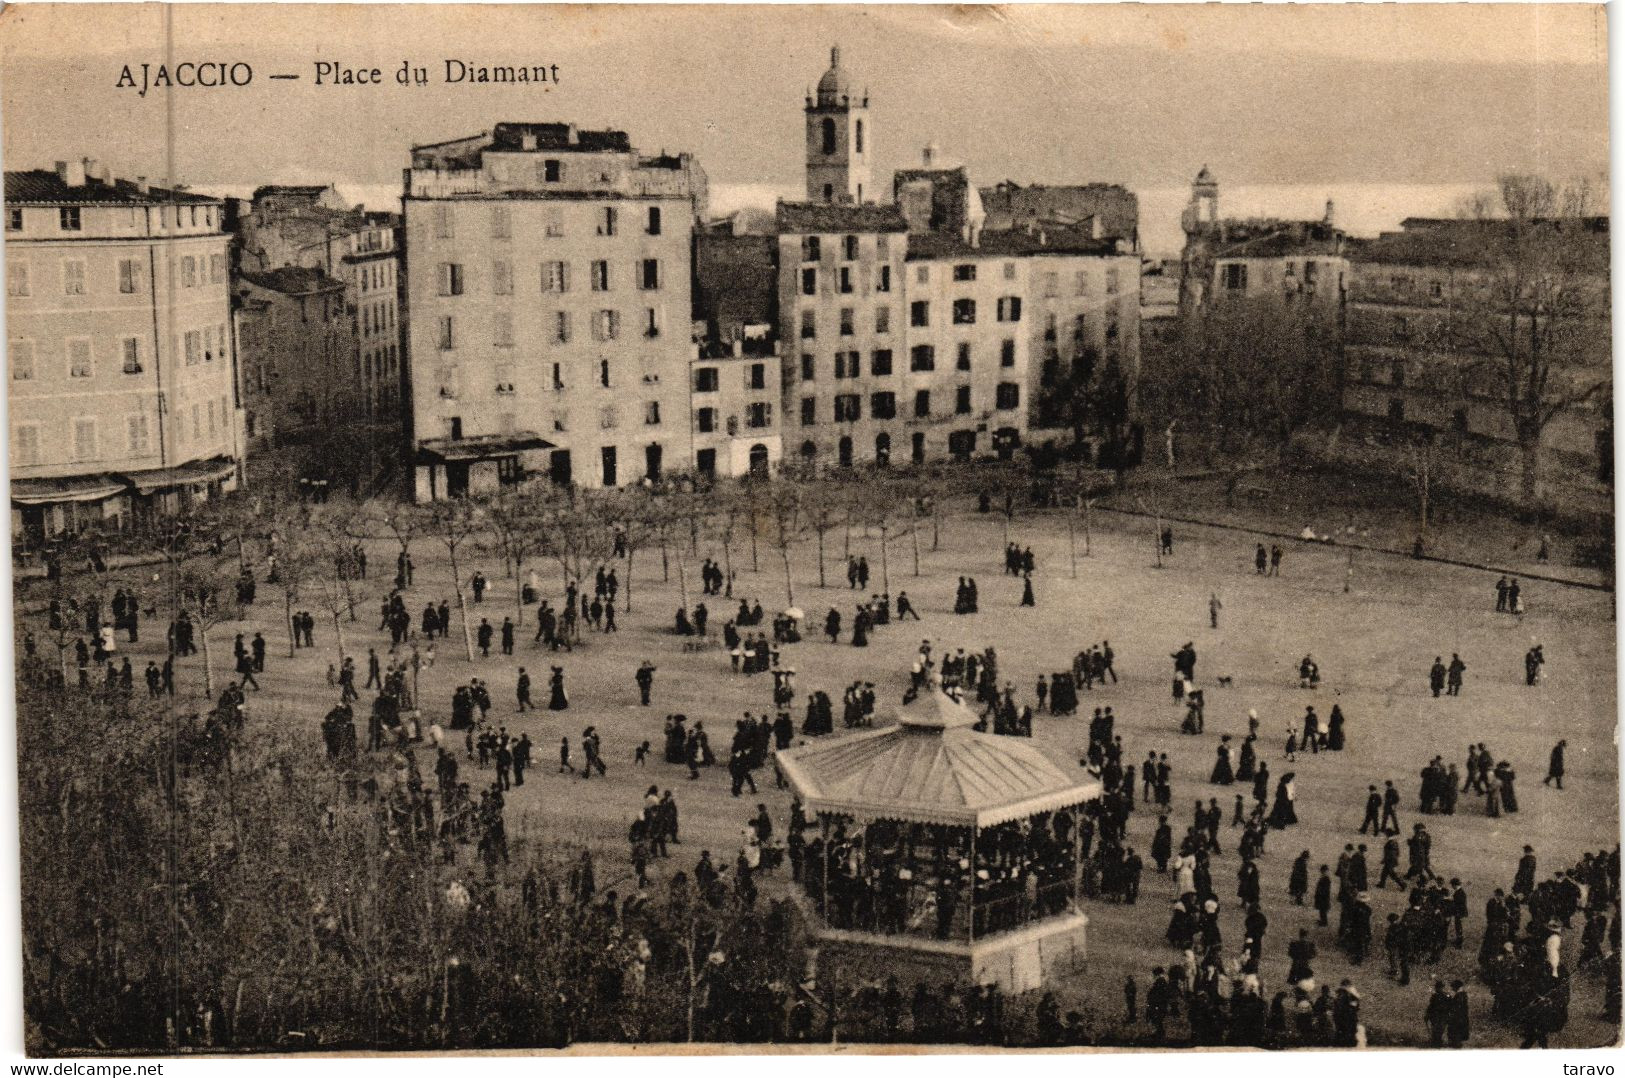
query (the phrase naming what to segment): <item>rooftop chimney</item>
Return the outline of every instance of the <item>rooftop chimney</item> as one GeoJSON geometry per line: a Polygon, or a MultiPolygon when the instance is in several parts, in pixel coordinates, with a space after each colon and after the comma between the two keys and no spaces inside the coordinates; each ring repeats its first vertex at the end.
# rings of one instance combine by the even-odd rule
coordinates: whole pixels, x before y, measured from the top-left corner
{"type": "Polygon", "coordinates": [[[87,179],[102,179],[102,170],[98,159],[90,157],[83,158],[83,167],[84,173],[87,179]]]}
{"type": "Polygon", "coordinates": [[[1324,224],[1328,226],[1335,226],[1335,208],[1333,200],[1328,199],[1325,207],[1324,224]]]}
{"type": "Polygon", "coordinates": [[[938,145],[933,142],[925,147],[922,153],[923,165],[928,168],[934,167],[935,161],[939,153],[938,145]]]}
{"type": "Polygon", "coordinates": [[[838,46],[832,46],[831,51],[831,68],[838,68],[840,61],[840,51],[838,46]]]}
{"type": "Polygon", "coordinates": [[[148,194],[150,189],[146,175],[137,175],[134,182],[136,189],[140,194],[148,194]]]}
{"type": "Polygon", "coordinates": [[[73,161],[56,161],[56,172],[63,183],[70,187],[80,187],[85,185],[85,163],[83,159],[77,159],[73,161]]]}
{"type": "Polygon", "coordinates": [[[576,124],[572,123],[568,125],[568,144],[573,146],[579,144],[579,130],[576,124]]]}

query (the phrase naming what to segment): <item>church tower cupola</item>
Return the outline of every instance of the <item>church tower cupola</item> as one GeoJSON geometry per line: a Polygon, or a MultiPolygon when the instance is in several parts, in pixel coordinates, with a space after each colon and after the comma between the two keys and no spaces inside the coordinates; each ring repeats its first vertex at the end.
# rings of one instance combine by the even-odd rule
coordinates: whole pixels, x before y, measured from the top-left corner
{"type": "Polygon", "coordinates": [[[839,47],[831,48],[831,65],[818,82],[815,94],[807,97],[805,110],[807,181],[807,199],[813,202],[840,204],[859,204],[874,197],[871,179],[871,132],[868,128],[868,94],[854,91],[848,74],[842,67],[839,47]]]}

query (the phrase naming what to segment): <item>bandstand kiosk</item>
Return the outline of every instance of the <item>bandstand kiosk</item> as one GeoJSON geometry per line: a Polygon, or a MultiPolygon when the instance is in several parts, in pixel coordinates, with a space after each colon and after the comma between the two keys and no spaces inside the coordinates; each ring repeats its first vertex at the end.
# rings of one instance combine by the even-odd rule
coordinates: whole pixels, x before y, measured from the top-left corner
{"type": "Polygon", "coordinates": [[[1100,785],[1067,774],[1027,739],[978,732],[972,711],[933,682],[896,712],[896,723],[779,751],[775,758],[810,819],[799,885],[794,890],[818,950],[818,967],[848,982],[895,974],[900,982],[996,984],[1009,993],[1029,990],[1084,958],[1088,919],[1081,909],[1080,821],[1086,805],[1100,796],[1100,785]]]}

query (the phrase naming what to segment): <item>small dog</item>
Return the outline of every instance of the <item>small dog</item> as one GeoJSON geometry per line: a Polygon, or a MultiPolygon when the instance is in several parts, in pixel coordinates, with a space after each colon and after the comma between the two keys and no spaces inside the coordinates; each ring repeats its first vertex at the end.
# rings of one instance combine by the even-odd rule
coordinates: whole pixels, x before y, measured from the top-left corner
{"type": "Polygon", "coordinates": [[[1217,679],[1217,685],[1220,687],[1233,687],[1233,676],[1219,676],[1217,679]]]}

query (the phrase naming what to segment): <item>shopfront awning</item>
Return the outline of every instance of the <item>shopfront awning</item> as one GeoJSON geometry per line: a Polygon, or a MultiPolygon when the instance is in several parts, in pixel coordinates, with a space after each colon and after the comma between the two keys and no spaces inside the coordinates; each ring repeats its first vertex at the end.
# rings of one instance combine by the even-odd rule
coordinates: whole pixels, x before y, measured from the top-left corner
{"type": "Polygon", "coordinates": [[[236,463],[229,459],[216,458],[208,460],[188,462],[171,468],[157,469],[135,473],[127,473],[122,477],[141,494],[149,494],[160,490],[192,486],[222,480],[233,474],[236,469],[236,463]]]}
{"type": "Polygon", "coordinates": [[[16,505],[35,506],[71,502],[98,502],[125,492],[127,488],[124,483],[109,475],[97,474],[85,476],[57,478],[24,478],[11,480],[11,500],[16,505]]]}
{"type": "Polygon", "coordinates": [[[424,440],[419,446],[419,456],[427,461],[447,463],[497,459],[516,456],[519,452],[554,448],[553,444],[534,432],[521,431],[508,434],[472,437],[457,439],[442,438],[424,440]]]}

